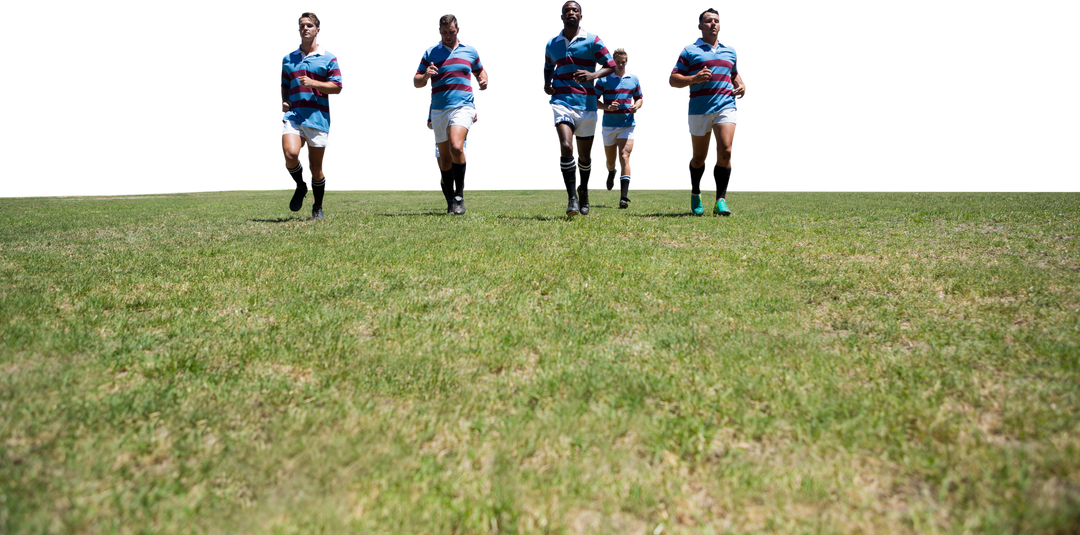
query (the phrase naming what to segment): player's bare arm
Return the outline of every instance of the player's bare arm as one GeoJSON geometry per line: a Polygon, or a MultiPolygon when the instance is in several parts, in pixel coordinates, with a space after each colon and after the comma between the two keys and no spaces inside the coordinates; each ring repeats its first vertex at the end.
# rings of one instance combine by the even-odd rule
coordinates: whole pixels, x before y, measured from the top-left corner
{"type": "Polygon", "coordinates": [[[481,91],[486,90],[488,86],[488,74],[486,69],[482,69],[477,75],[478,86],[481,91]]]}
{"type": "Polygon", "coordinates": [[[554,75],[554,70],[544,69],[544,81],[545,83],[544,88],[544,92],[549,95],[554,95],[554,90],[552,86],[552,79],[554,75]]]}
{"type": "Polygon", "coordinates": [[[424,88],[430,78],[438,74],[438,67],[433,64],[430,64],[424,73],[414,75],[413,82],[415,88],[424,88]]]}
{"type": "Polygon", "coordinates": [[[287,87],[281,87],[282,107],[282,112],[287,113],[291,109],[291,105],[289,103],[289,91],[287,87]]]}
{"type": "Polygon", "coordinates": [[[630,113],[636,113],[643,105],[643,98],[640,98],[635,100],[635,102],[631,105],[630,109],[630,113]]]}
{"type": "Polygon", "coordinates": [[[578,70],[574,75],[575,80],[579,83],[587,83],[610,75],[615,70],[611,67],[605,67],[595,72],[591,73],[585,70],[578,70]]]}
{"type": "Polygon", "coordinates": [[[733,93],[736,98],[742,98],[745,94],[745,85],[742,79],[740,74],[737,74],[734,79],[734,89],[733,93]]]}
{"type": "Polygon", "coordinates": [[[340,96],[345,90],[341,89],[335,82],[321,82],[310,77],[302,76],[296,79],[300,84],[301,88],[308,88],[319,91],[321,93],[327,96],[340,96]]]}
{"type": "Polygon", "coordinates": [[[669,77],[669,85],[676,88],[684,88],[695,84],[704,83],[710,81],[712,77],[712,72],[707,66],[693,76],[687,76],[676,73],[672,73],[669,77]]]}

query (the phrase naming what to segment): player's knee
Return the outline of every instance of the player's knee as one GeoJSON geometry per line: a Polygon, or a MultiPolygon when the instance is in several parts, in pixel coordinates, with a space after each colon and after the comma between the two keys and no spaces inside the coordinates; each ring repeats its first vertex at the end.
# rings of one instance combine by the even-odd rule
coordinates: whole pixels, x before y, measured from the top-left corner
{"type": "Polygon", "coordinates": [[[464,154],[464,143],[458,143],[452,141],[450,145],[450,151],[453,157],[458,158],[462,157],[464,154]]]}
{"type": "Polygon", "coordinates": [[[573,152],[573,143],[569,140],[560,140],[560,149],[564,157],[572,156],[573,152]]]}
{"type": "Polygon", "coordinates": [[[691,165],[695,168],[699,168],[705,165],[705,158],[703,157],[694,156],[691,160],[691,165]]]}
{"type": "Polygon", "coordinates": [[[718,152],[718,160],[722,162],[730,162],[732,155],[731,150],[722,150],[718,152]]]}

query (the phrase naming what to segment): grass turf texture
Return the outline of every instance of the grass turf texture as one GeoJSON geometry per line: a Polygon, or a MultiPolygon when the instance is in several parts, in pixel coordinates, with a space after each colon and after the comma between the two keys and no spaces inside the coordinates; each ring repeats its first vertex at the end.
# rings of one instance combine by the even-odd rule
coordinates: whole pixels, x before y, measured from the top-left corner
{"type": "Polygon", "coordinates": [[[690,217],[686,192],[636,192],[630,210],[616,210],[617,194],[596,190],[591,215],[567,221],[560,192],[469,192],[465,217],[447,216],[439,193],[328,193],[324,222],[306,222],[285,211],[290,192],[250,192],[122,198],[0,199],[0,532],[339,532],[343,531],[494,532],[1075,533],[1080,523],[1080,194],[734,194],[732,218],[690,217]]]}

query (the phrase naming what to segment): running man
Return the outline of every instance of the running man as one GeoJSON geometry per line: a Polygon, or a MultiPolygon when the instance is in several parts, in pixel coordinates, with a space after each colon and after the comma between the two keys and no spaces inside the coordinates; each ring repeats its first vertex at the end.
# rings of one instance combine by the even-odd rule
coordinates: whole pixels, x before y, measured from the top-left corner
{"type": "MultiPolygon", "coordinates": [[[[443,182],[443,167],[438,158],[438,145],[435,141],[435,134],[431,135],[431,159],[435,166],[435,171],[438,175],[438,189],[443,189],[443,195],[446,199],[446,214],[454,214],[454,188],[445,188],[443,182]]],[[[461,149],[465,154],[465,172],[464,187],[469,187],[469,140],[472,136],[471,132],[465,136],[465,142],[461,149]]],[[[431,132],[431,95],[428,95],[428,109],[424,110],[423,123],[423,128],[424,132],[431,132]]],[[[473,129],[480,123],[480,106],[477,105],[476,111],[476,115],[473,119],[473,129]]]]}
{"type": "Polygon", "coordinates": [[[614,73],[598,82],[597,89],[603,96],[605,103],[602,133],[608,173],[606,187],[611,190],[614,184],[616,151],[618,151],[621,168],[619,209],[626,209],[629,203],[628,192],[631,175],[629,160],[634,144],[635,114],[643,105],[643,97],[638,77],[625,71],[629,56],[624,49],[619,48],[612,54],[615,65],[614,73]]]}
{"type": "Polygon", "coordinates": [[[745,95],[745,86],[737,71],[735,50],[718,42],[719,20],[718,11],[710,8],[699,16],[700,39],[682,51],[669,78],[669,84],[676,88],[690,87],[689,123],[693,152],[690,168],[692,190],[691,207],[693,215],[703,215],[703,209],[700,197],[700,182],[704,172],[711,134],[715,134],[717,141],[717,161],[713,171],[716,188],[716,198],[713,210],[714,215],[731,216],[725,199],[731,172],[731,152],[736,123],[736,99],[745,95]]]}
{"type": "Polygon", "coordinates": [[[549,95],[561,148],[561,169],[568,197],[567,216],[589,214],[588,183],[591,168],[591,153],[597,118],[597,102],[594,81],[612,74],[615,65],[601,38],[581,29],[582,10],[578,2],[572,0],[564,3],[561,12],[564,29],[546,44],[544,72],[544,91],[549,95]],[[573,141],[576,136],[582,183],[575,190],[577,165],[574,160],[573,141]]]}
{"type": "MultiPolygon", "coordinates": [[[[488,83],[488,75],[481,63],[476,49],[459,41],[458,36],[459,28],[455,15],[447,14],[439,19],[440,42],[425,52],[413,79],[414,87],[419,88],[425,87],[430,78],[432,85],[431,107],[430,112],[444,188],[452,185],[452,213],[459,216],[465,213],[463,194],[466,165],[464,147],[466,138],[476,116],[471,83],[471,73],[476,75],[480,90],[486,90],[488,83]]],[[[451,190],[443,189],[445,194],[451,190]]]]}
{"type": "Polygon", "coordinates": [[[322,166],[330,126],[329,95],[341,93],[342,79],[336,56],[320,48],[316,41],[320,28],[320,21],[314,13],[306,12],[299,17],[300,48],[283,58],[281,87],[283,119],[282,147],[288,171],[297,185],[290,203],[290,211],[299,211],[308,190],[303,178],[303,168],[299,159],[300,148],[307,142],[308,154],[314,200],[311,220],[324,219],[322,205],[325,188],[325,177],[322,166]]]}

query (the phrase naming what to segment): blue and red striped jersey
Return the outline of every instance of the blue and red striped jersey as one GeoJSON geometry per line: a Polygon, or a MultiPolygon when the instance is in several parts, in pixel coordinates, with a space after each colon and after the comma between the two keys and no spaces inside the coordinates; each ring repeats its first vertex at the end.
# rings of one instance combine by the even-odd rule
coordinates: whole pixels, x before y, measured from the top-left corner
{"type": "Polygon", "coordinates": [[[584,70],[590,72],[596,72],[596,65],[614,68],[614,62],[611,55],[600,38],[579,28],[579,33],[569,42],[561,32],[546,44],[544,71],[553,71],[552,84],[554,92],[549,101],[553,104],[560,104],[572,109],[590,111],[597,111],[597,94],[592,81],[581,85],[573,77],[578,70],[584,70]]]}
{"type": "Polygon", "coordinates": [[[416,74],[424,74],[430,64],[435,64],[439,73],[431,77],[431,109],[450,109],[462,107],[475,107],[471,83],[471,74],[479,74],[483,69],[477,50],[471,46],[459,42],[455,49],[449,50],[441,41],[424,53],[416,74]]]}
{"type": "Polygon", "coordinates": [[[285,57],[282,64],[281,87],[288,90],[290,109],[283,117],[283,121],[289,120],[300,126],[310,127],[322,131],[329,132],[330,116],[328,95],[312,88],[301,87],[297,79],[302,76],[323,82],[328,81],[342,87],[342,79],[336,56],[321,48],[305,56],[299,48],[285,57]]]}
{"type": "Polygon", "coordinates": [[[689,115],[701,115],[718,112],[736,106],[734,94],[734,78],[738,73],[736,63],[736,51],[719,43],[714,48],[699,38],[695,43],[683,49],[672,72],[686,76],[693,76],[708,66],[712,73],[711,81],[690,85],[689,115]]]}
{"type": "Polygon", "coordinates": [[[614,73],[597,82],[597,91],[603,98],[605,106],[612,102],[618,103],[619,109],[613,112],[605,109],[602,126],[607,127],[630,127],[636,125],[635,114],[630,113],[630,108],[636,99],[643,98],[638,76],[628,73],[621,77],[614,73]]]}

